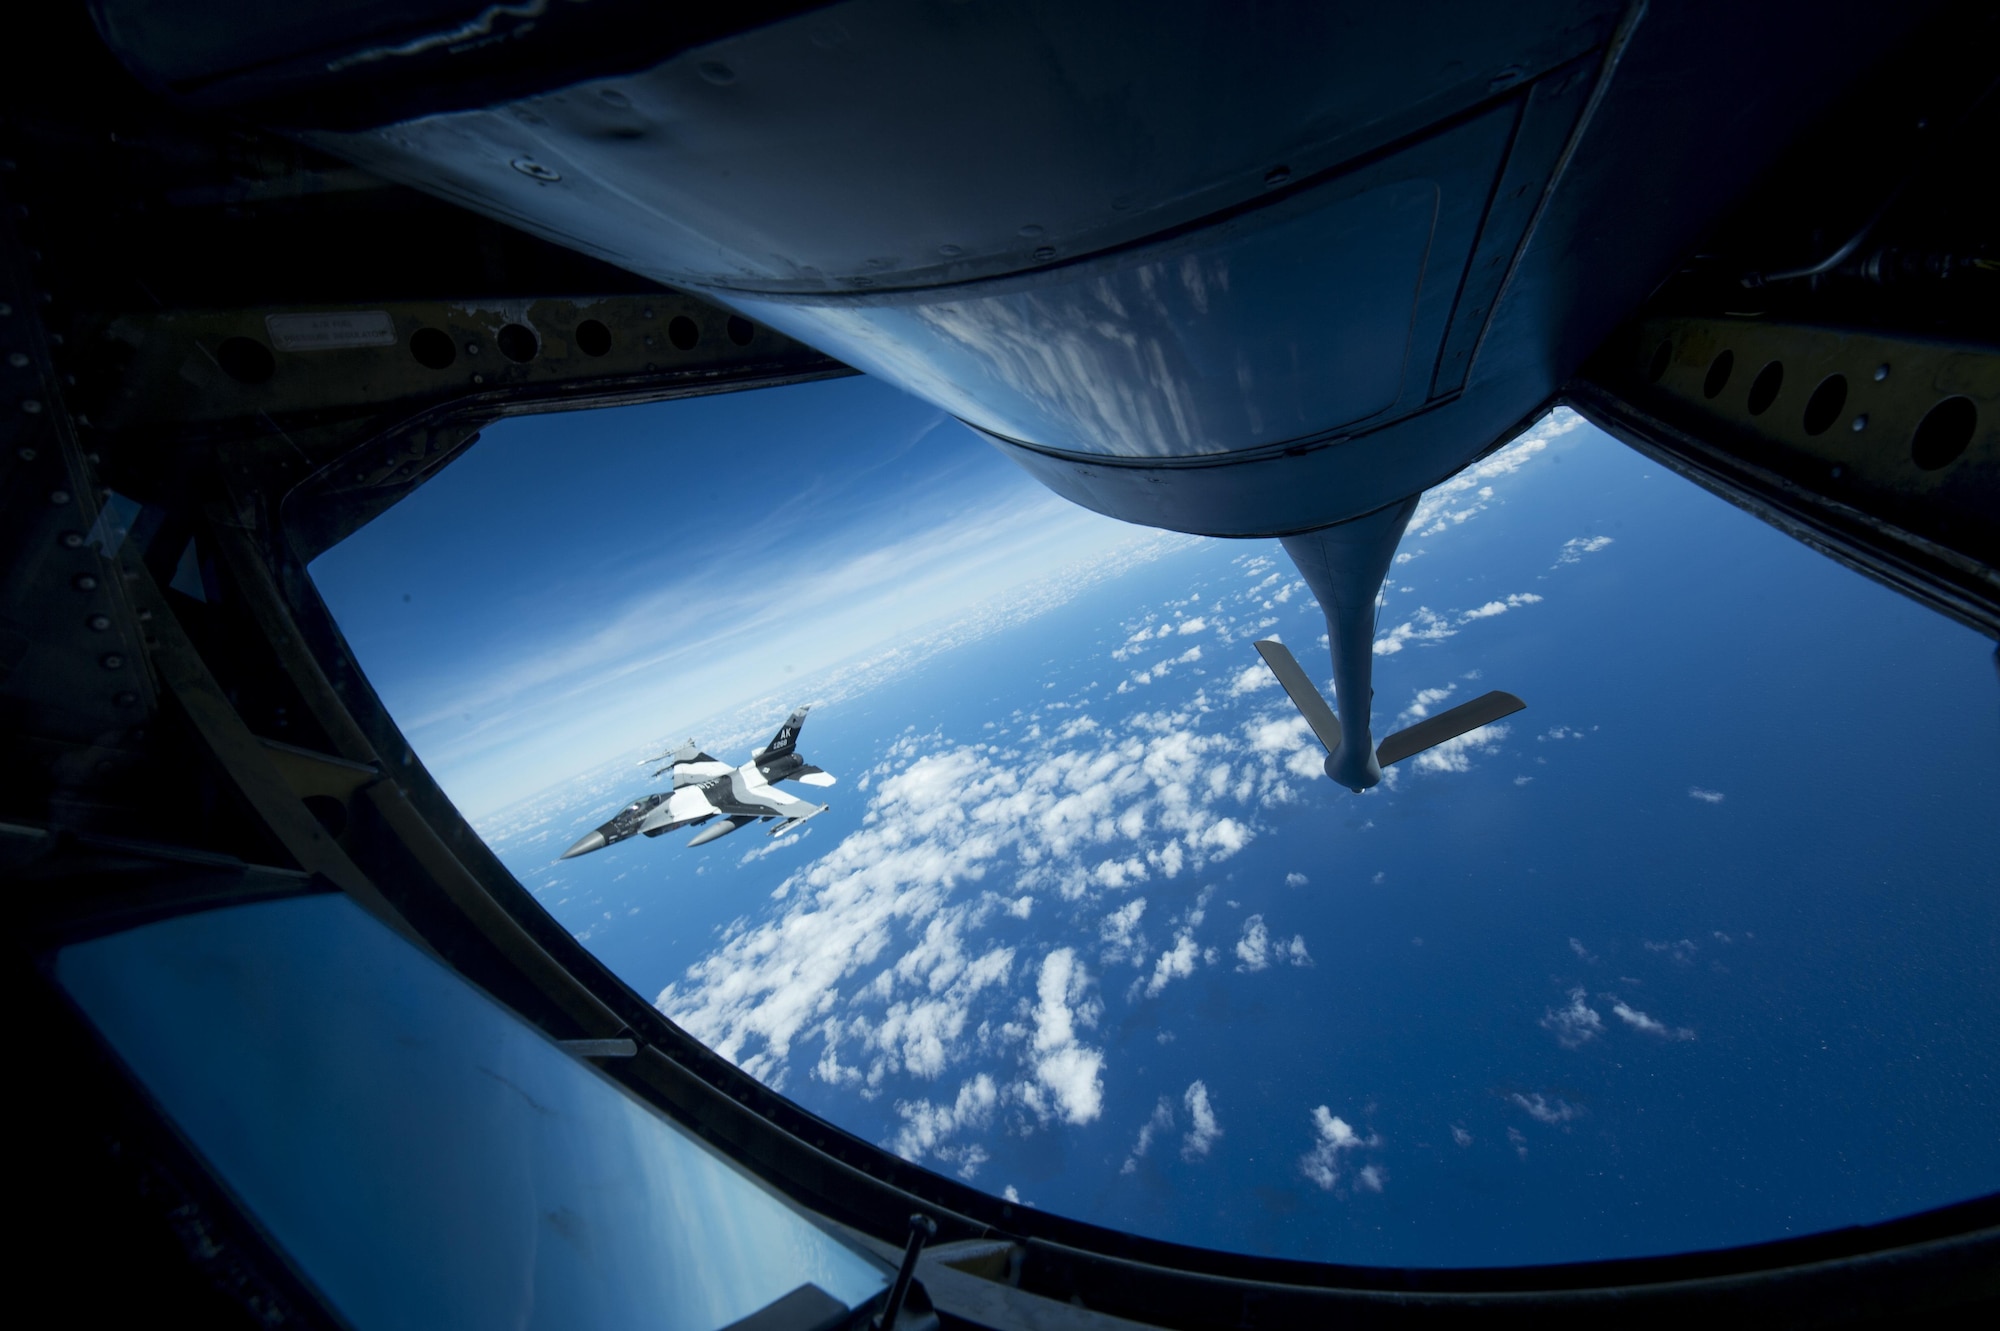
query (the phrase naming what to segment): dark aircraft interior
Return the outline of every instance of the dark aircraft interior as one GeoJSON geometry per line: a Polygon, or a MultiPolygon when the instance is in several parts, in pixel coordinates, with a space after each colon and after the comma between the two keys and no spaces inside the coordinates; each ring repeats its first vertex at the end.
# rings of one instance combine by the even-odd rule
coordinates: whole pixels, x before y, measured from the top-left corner
{"type": "MultiPolygon", "coordinates": [[[[679,1029],[550,918],[453,807],[386,711],[305,572],[309,562],[434,478],[499,419],[876,374],[952,412],[1059,495],[1129,522],[1213,536],[1297,537],[1390,512],[1564,404],[1630,447],[1811,548],[1992,639],[2000,639],[2000,12],[1987,3],[1603,0],[1377,6],[772,1],[704,11],[625,0],[332,0],[247,7],[210,0],[63,0],[14,25],[0,85],[0,870],[9,888],[7,987],[21,1024],[17,1287],[54,1321],[255,1326],[481,1325],[508,1317],[504,1189],[515,1172],[618,1167],[620,1144],[657,1131],[679,1173],[589,1221],[675,1235],[679,1265],[536,1294],[544,1325],[1034,1328],[1356,1326],[1990,1325],[2000,1306],[2000,1195],[1860,1227],[1723,1250],[1529,1268],[1380,1269],[1193,1249],[1029,1209],[914,1165],[805,1111],[679,1029]],[[297,1209],[298,1188],[394,1199],[393,1176],[442,1136],[469,1190],[340,1234],[297,1209]],[[1242,280],[1197,303],[1161,295],[1157,275],[1228,262],[1242,280]],[[487,1130],[489,1093],[553,1107],[533,1137],[487,1130]],[[441,1303],[408,1303],[414,1235],[448,1255],[422,1276],[441,1303]],[[237,1028],[269,1065],[217,1062],[207,1035],[237,1028]],[[460,1073],[454,1046],[509,1059],[509,1075],[460,1073]]],[[[1856,717],[1861,769],[1892,758],[1856,717]]]]}

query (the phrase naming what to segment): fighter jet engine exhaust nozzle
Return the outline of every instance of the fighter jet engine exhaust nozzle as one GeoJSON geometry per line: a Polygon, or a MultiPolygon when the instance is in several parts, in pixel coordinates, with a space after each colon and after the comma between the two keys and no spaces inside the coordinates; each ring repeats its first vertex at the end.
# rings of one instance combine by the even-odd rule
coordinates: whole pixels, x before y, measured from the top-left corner
{"type": "Polygon", "coordinates": [[[1283,545],[1320,604],[1327,621],[1338,717],[1287,647],[1275,639],[1256,642],[1257,650],[1328,753],[1324,768],[1329,778],[1358,794],[1381,783],[1384,768],[1477,729],[1525,707],[1525,702],[1510,693],[1494,691],[1392,734],[1376,745],[1371,734],[1373,642],[1376,604],[1397,545],[1417,506],[1417,495],[1355,520],[1283,539],[1283,545]]]}

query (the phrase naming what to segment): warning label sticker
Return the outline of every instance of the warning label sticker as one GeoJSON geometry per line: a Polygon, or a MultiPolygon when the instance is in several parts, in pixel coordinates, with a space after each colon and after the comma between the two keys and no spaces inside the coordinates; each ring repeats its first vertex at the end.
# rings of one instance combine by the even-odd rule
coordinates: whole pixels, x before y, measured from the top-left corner
{"type": "Polygon", "coordinates": [[[268,315],[265,322],[272,344],[281,351],[298,352],[395,345],[397,340],[390,315],[384,310],[278,314],[268,315]]]}

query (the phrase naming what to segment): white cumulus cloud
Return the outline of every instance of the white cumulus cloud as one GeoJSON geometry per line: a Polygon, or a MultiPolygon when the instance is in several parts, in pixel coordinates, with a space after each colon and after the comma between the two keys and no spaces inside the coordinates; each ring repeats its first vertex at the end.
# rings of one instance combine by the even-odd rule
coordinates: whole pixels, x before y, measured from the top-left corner
{"type": "Polygon", "coordinates": [[[1190,1127],[1183,1139],[1181,1154],[1184,1160],[1195,1160],[1207,1156],[1216,1140],[1223,1135],[1204,1082],[1197,1080],[1191,1083],[1184,1094],[1183,1103],[1189,1117],[1190,1127]]]}
{"type": "Polygon", "coordinates": [[[1171,1130],[1174,1120],[1171,1102],[1165,1097],[1160,1097],[1150,1118],[1140,1127],[1135,1143],[1121,1167],[1121,1174],[1130,1175],[1137,1171],[1139,1161],[1147,1155],[1153,1142],[1159,1134],[1171,1130]]]}
{"type": "Polygon", "coordinates": [[[1235,674],[1228,690],[1233,697],[1279,686],[1277,679],[1260,660],[1257,664],[1247,666],[1235,674]]]}
{"type": "Polygon", "coordinates": [[[950,1105],[937,1105],[928,1100],[896,1103],[895,1109],[904,1122],[894,1141],[895,1151],[906,1159],[917,1161],[927,1155],[953,1150],[945,1144],[961,1130],[982,1128],[989,1122],[999,1101],[999,1091],[993,1079],[984,1072],[961,1085],[955,1100],[950,1105]]]}
{"type": "MultiPolygon", "coordinates": [[[[1279,753],[1218,766],[1217,756],[1238,746],[1228,732],[1203,728],[1199,705],[1174,711],[1136,712],[1117,725],[1066,723],[1063,738],[1041,735],[1023,751],[989,743],[935,747],[935,737],[906,735],[875,770],[861,827],[784,882],[777,915],[731,926],[715,950],[658,995],[660,1010],[748,1072],[781,1087],[797,1040],[815,1033],[827,1043],[812,1074],[830,1083],[876,1087],[898,1073],[933,1080],[970,1055],[975,1028],[1004,1025],[1013,975],[1013,949],[978,945],[977,932],[997,901],[1009,917],[1023,918],[1043,891],[1067,901],[1197,869],[1240,851],[1256,835],[1251,821],[1225,808],[1258,808],[1285,779],[1279,753]],[[1006,897],[967,898],[964,889],[1011,865],[1017,885],[1006,897]]],[[[1070,1086],[1088,1086],[1088,1058],[1074,1052],[1019,1080],[1064,1115],[1085,1100],[1053,1100],[1053,1078],[1067,1066],[1070,1086]]],[[[1115,924],[1105,941],[1112,951],[1144,947],[1141,937],[1123,938],[1115,924]]],[[[1190,969],[1185,949],[1168,962],[1167,979],[1190,969]]]]}
{"type": "Polygon", "coordinates": [[[1185,929],[1177,933],[1174,944],[1159,955],[1152,976],[1145,982],[1144,991],[1147,997],[1158,997],[1173,980],[1186,978],[1192,975],[1202,952],[1194,941],[1192,930],[1185,929]]]}
{"type": "Polygon", "coordinates": [[[1103,944],[1101,959],[1108,965],[1129,963],[1141,965],[1147,942],[1138,927],[1147,905],[1145,897],[1135,897],[1116,910],[1105,915],[1100,923],[1100,938],[1103,944]]]}
{"type": "Polygon", "coordinates": [[[1598,552],[1614,542],[1612,537],[1601,536],[1573,538],[1564,542],[1558,556],[1558,565],[1578,563],[1586,555],[1598,552]]]}
{"type": "Polygon", "coordinates": [[[1102,1051],[1082,1045],[1075,1032],[1079,1024],[1095,1025],[1095,1013],[1085,1000],[1090,979],[1070,948],[1052,950],[1043,960],[1037,983],[1038,1002],[1034,1010],[1035,1032],[1033,1040],[1035,1084],[1023,1090],[1030,1107],[1075,1125],[1093,1122],[1102,1112],[1104,1057],[1102,1051]],[[1037,1091],[1047,1091],[1050,1101],[1040,1100],[1037,1091]]]}
{"type": "Polygon", "coordinates": [[[1273,938],[1261,914],[1254,914],[1245,919],[1243,933],[1234,950],[1238,960],[1237,971],[1247,973],[1262,971],[1275,963],[1282,962],[1297,966],[1312,966],[1313,962],[1302,935],[1294,935],[1291,939],[1273,938]]]}
{"type": "Polygon", "coordinates": [[[1564,1007],[1547,1009],[1539,1024],[1552,1033],[1564,1048],[1575,1049],[1602,1035],[1604,1027],[1600,1014],[1585,1002],[1585,990],[1579,987],[1568,991],[1569,1003],[1564,1007]]]}
{"type": "Polygon", "coordinates": [[[1522,1109],[1538,1122],[1552,1126],[1567,1123],[1582,1115],[1581,1109],[1564,1101],[1558,1097],[1545,1095],[1539,1092],[1527,1094],[1516,1092],[1509,1096],[1510,1101],[1522,1109]]]}
{"type": "MultiPolygon", "coordinates": [[[[1332,1114],[1327,1106],[1319,1105],[1310,1114],[1314,1135],[1313,1147],[1300,1159],[1300,1168],[1305,1177],[1324,1190],[1332,1190],[1340,1180],[1343,1154],[1379,1146],[1381,1139],[1373,1134],[1363,1138],[1343,1119],[1332,1114]]],[[[1380,1178],[1379,1171],[1370,1190],[1379,1191],[1380,1178]]]]}
{"type": "Polygon", "coordinates": [[[1447,699],[1456,689],[1456,684],[1449,684],[1441,688],[1433,687],[1418,690],[1409,706],[1405,708],[1402,714],[1402,719],[1415,720],[1428,716],[1433,708],[1447,699]]]}
{"type": "Polygon", "coordinates": [[[1255,972],[1268,968],[1270,962],[1270,941],[1269,932],[1260,914],[1254,914],[1245,919],[1243,934],[1234,949],[1239,960],[1238,971],[1255,972]]]}
{"type": "Polygon", "coordinates": [[[1490,601],[1475,609],[1464,612],[1460,618],[1462,622],[1494,617],[1505,613],[1509,610],[1524,605],[1536,604],[1544,600],[1540,595],[1531,593],[1509,594],[1504,600],[1490,601]]]}
{"type": "Polygon", "coordinates": [[[1613,1013],[1628,1025],[1639,1031],[1665,1039],[1677,1041],[1693,1040],[1696,1036],[1692,1030],[1684,1027],[1671,1027],[1641,1011],[1632,1008],[1622,1001],[1615,1001],[1612,1006],[1613,1013]]]}

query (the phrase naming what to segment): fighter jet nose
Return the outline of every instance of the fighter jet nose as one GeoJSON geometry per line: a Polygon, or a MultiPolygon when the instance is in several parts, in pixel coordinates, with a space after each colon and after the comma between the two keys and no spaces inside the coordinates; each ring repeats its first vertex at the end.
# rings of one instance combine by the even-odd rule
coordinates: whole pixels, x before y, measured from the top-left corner
{"type": "Polygon", "coordinates": [[[607,843],[607,839],[601,831],[594,830],[582,838],[562,854],[558,859],[568,859],[603,848],[607,843]]]}

